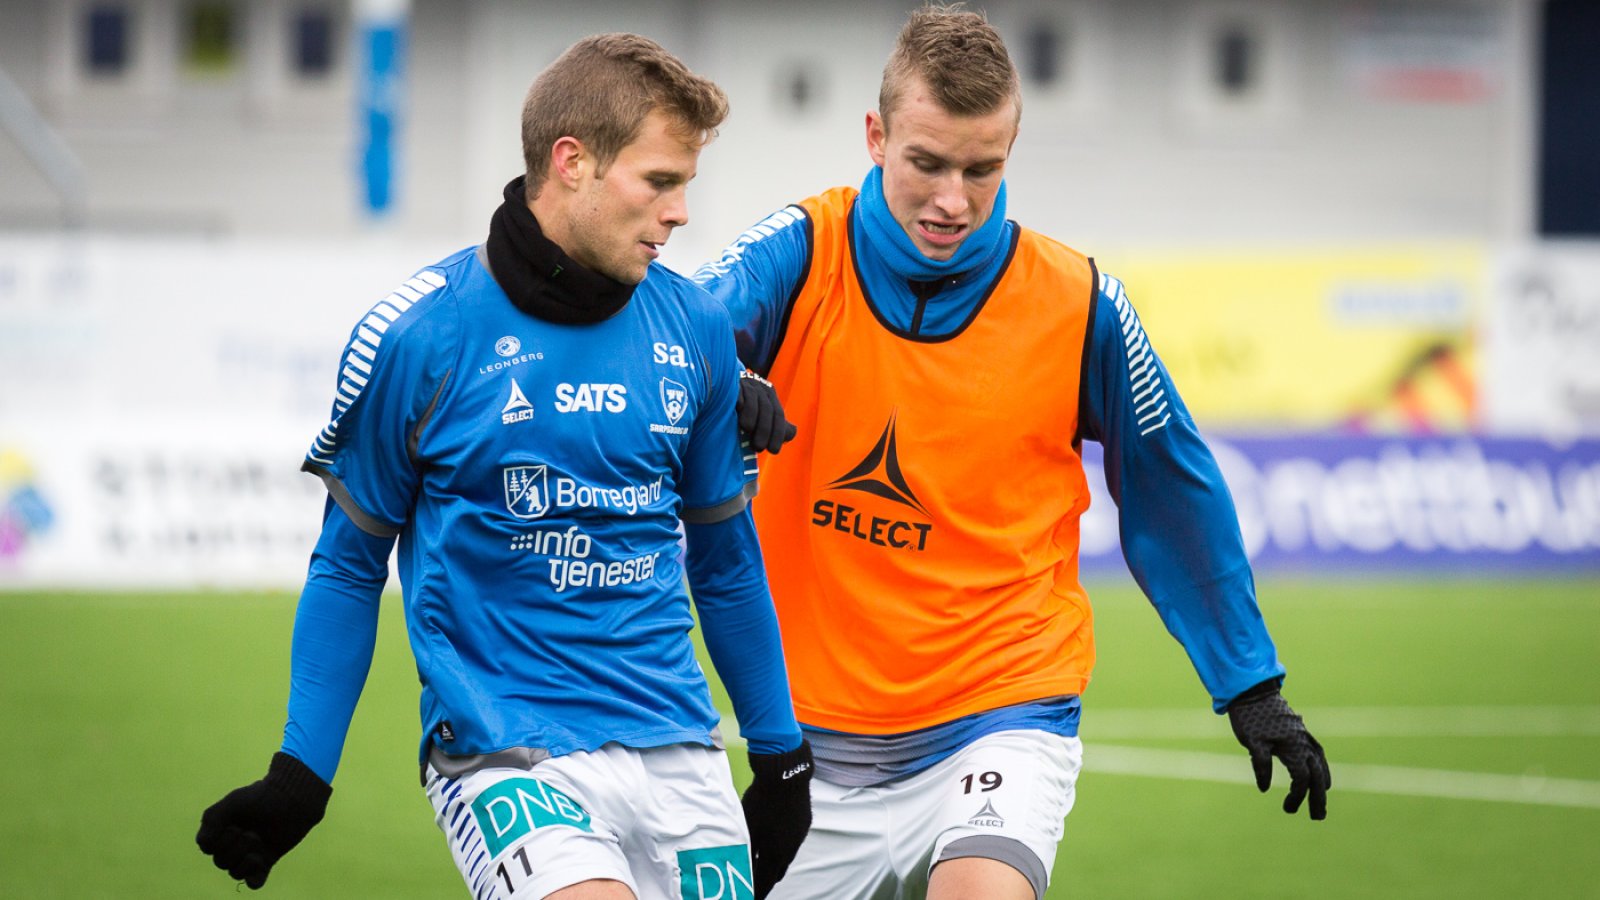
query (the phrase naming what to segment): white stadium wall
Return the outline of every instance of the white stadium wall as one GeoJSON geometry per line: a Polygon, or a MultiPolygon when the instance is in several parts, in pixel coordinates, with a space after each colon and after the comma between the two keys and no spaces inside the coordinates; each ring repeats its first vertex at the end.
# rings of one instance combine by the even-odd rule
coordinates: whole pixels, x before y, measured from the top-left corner
{"type": "MultiPolygon", "coordinates": [[[[126,67],[107,76],[85,70],[84,22],[103,2],[0,0],[0,587],[214,585],[293,588],[302,580],[325,493],[297,466],[330,407],[337,356],[354,319],[418,267],[481,239],[504,182],[521,169],[517,115],[530,78],[575,39],[600,30],[648,33],[727,89],[733,108],[690,190],[691,219],[666,248],[664,263],[689,271],[774,208],[865,174],[864,113],[875,105],[881,65],[911,0],[696,0],[509,3],[498,0],[411,0],[397,110],[392,206],[379,215],[363,206],[359,1],[238,0],[231,62],[197,67],[182,38],[186,3],[130,0],[126,67]],[[290,21],[306,9],[328,10],[336,39],[327,70],[302,78],[290,63],[290,21]]],[[[1539,0],[997,0],[980,4],[1005,35],[1024,75],[1024,122],[1008,173],[1011,217],[1092,253],[1124,282],[1203,428],[1222,439],[1257,565],[1600,567],[1600,246],[1538,242],[1533,234],[1539,0]],[[1349,348],[1340,378],[1321,377],[1285,348],[1289,338],[1349,348]],[[1253,365],[1285,395],[1239,402],[1253,365]]],[[[1100,496],[1085,524],[1085,565],[1118,564],[1110,501],[1100,496]]]]}

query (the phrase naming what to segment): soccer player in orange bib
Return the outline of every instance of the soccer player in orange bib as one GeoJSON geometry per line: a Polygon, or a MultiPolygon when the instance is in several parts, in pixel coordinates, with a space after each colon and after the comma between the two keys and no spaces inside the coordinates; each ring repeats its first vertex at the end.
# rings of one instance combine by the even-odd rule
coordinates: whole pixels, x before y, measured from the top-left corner
{"type": "Polygon", "coordinates": [[[798,718],[815,754],[814,825],[774,898],[1038,898],[1044,894],[1080,770],[1079,705],[1095,660],[1091,606],[1078,577],[1079,520],[1090,500],[1081,454],[1083,439],[1101,442],[1128,565],[1247,750],[1261,791],[1268,788],[1275,755],[1292,777],[1284,810],[1324,818],[1330,775],[1323,751],[1278,691],[1285,673],[1259,611],[1231,497],[1213,458],[1148,340],[1121,283],[1076,250],[1007,220],[1004,173],[1022,114],[1018,76],[1000,37],[979,13],[932,6],[912,13],[884,70],[878,109],[865,116],[871,169],[860,188],[838,187],[773,213],[695,275],[730,310],[743,363],[773,382],[799,436],[763,466],[755,511],[780,621],[798,718]]]}

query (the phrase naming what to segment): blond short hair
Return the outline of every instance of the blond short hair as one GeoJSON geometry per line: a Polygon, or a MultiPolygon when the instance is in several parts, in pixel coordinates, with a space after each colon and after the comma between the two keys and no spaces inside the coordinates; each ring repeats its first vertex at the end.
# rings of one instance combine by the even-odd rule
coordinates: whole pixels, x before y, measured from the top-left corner
{"type": "Polygon", "coordinates": [[[887,125],[912,80],[923,80],[942,109],[956,116],[980,116],[992,113],[1009,100],[1014,106],[1019,122],[1022,105],[1020,79],[1001,36],[982,13],[965,10],[960,4],[942,5],[929,4],[911,13],[884,68],[879,97],[879,111],[887,125]]]}
{"type": "Polygon", "coordinates": [[[522,113],[522,138],[528,199],[537,195],[547,175],[552,145],[563,136],[577,138],[596,158],[602,172],[638,134],[646,117],[655,109],[668,113],[689,134],[703,143],[710,140],[728,113],[728,101],[722,89],[709,79],[692,73],[681,61],[652,40],[635,34],[609,33],[584,38],[571,46],[536,78],[527,95],[522,113]]]}

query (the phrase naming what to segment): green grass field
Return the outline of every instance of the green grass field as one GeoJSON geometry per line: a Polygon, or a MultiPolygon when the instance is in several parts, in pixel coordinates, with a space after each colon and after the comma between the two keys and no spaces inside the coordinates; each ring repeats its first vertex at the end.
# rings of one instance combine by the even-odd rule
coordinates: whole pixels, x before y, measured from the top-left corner
{"type": "MultiPolygon", "coordinates": [[[[1269,798],[1257,794],[1224,719],[1213,716],[1185,658],[1137,593],[1122,583],[1094,585],[1101,659],[1082,720],[1087,760],[1054,874],[1051,898],[1600,897],[1600,580],[1496,581],[1462,576],[1459,580],[1263,582],[1262,603],[1291,675],[1285,691],[1326,747],[1335,773],[1327,822],[1281,813],[1282,770],[1269,798]]],[[[199,854],[192,842],[200,811],[227,790],[261,775],[281,736],[293,599],[267,594],[108,594],[0,593],[5,793],[0,819],[0,896],[8,898],[173,898],[241,896],[237,886],[199,854]]],[[[416,679],[394,598],[388,598],[380,646],[324,823],[275,870],[262,896],[301,898],[426,898],[466,896],[416,781],[416,679]]]]}

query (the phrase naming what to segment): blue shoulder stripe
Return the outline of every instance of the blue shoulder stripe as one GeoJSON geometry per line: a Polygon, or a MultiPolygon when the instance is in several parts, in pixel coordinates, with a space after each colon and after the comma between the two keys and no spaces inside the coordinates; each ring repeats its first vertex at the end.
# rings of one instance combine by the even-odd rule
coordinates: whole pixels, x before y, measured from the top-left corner
{"type": "Polygon", "coordinates": [[[772,235],[805,219],[806,212],[798,205],[790,205],[772,214],[744,232],[729,245],[718,259],[704,264],[694,273],[693,280],[701,284],[717,276],[724,275],[739,262],[746,248],[772,235]]]}
{"type": "Polygon", "coordinates": [[[374,305],[357,326],[345,351],[340,381],[335,393],[334,414],[329,423],[314,440],[307,456],[308,462],[329,467],[338,445],[338,430],[340,419],[368,384],[381,343],[390,326],[432,293],[446,284],[444,277],[434,270],[423,270],[374,305]]]}
{"type": "Polygon", "coordinates": [[[1126,296],[1121,280],[1101,273],[1100,286],[1101,293],[1112,302],[1118,317],[1127,354],[1131,400],[1141,437],[1166,426],[1171,416],[1156,356],[1148,341],[1137,314],[1126,296]]]}

